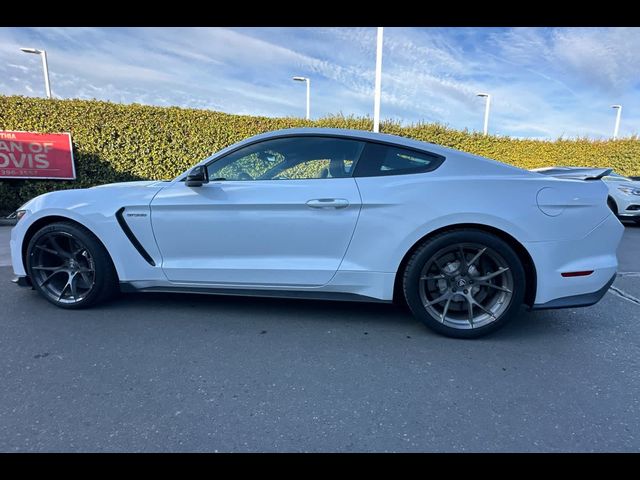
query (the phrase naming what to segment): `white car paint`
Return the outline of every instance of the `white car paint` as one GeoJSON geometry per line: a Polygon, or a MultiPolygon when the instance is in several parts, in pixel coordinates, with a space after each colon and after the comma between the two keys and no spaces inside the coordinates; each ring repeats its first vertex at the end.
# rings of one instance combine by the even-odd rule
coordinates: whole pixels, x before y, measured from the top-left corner
{"type": "Polygon", "coordinates": [[[248,288],[283,293],[304,292],[353,294],[384,301],[392,300],[396,276],[408,251],[428,235],[456,225],[475,225],[496,230],[513,238],[531,258],[536,270],[534,306],[600,291],[616,273],[617,265],[616,250],[624,229],[606,205],[608,189],[602,182],[589,182],[545,176],[460,151],[405,138],[361,131],[311,128],[285,130],[258,135],[216,153],[198,164],[202,166],[221,158],[238,147],[283,136],[330,136],[388,143],[445,156],[444,162],[435,171],[401,175],[296,180],[214,181],[200,187],[185,186],[186,172],[170,182],[131,182],[84,189],[58,191],[39,196],[20,207],[28,212],[12,230],[11,247],[13,268],[16,276],[26,276],[23,255],[24,239],[49,217],[56,216],[79,222],[93,232],[110,252],[120,281],[138,289],[170,290],[183,286],[195,291],[206,288],[244,291],[248,288]],[[144,259],[118,224],[116,213],[123,208],[123,219],[151,257],[153,265],[144,259]],[[337,208],[311,208],[307,202],[332,198],[345,202],[337,208]],[[561,272],[594,270],[592,275],[564,278],[561,272]]]}
{"type": "Polygon", "coordinates": [[[361,206],[360,196],[354,178],[323,179],[209,182],[200,188],[186,189],[182,183],[175,183],[160,191],[152,203],[154,229],[159,247],[163,254],[163,268],[169,280],[182,283],[213,283],[217,284],[321,286],[328,283],[336,273],[354,232],[361,206]],[[343,199],[345,206],[338,209],[308,208],[307,202],[330,197],[343,199]],[[173,235],[177,231],[188,231],[189,235],[173,235]]]}

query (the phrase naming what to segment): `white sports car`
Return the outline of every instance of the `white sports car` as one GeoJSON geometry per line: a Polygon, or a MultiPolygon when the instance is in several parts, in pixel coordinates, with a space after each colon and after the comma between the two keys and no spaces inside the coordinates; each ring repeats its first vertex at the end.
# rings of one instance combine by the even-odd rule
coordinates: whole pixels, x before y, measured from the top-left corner
{"type": "Polygon", "coordinates": [[[437,332],[456,337],[477,337],[497,329],[515,316],[523,303],[535,309],[589,306],[599,301],[614,280],[617,267],[616,250],[624,228],[607,206],[607,189],[603,182],[550,177],[451,149],[402,137],[351,130],[307,128],[277,131],[256,136],[223,149],[172,181],[142,181],[47,193],[29,201],[15,213],[19,219],[11,234],[12,263],[18,285],[30,285],[51,303],[64,308],[82,308],[106,299],[118,291],[185,292],[391,302],[404,299],[415,316],[437,332]]]}

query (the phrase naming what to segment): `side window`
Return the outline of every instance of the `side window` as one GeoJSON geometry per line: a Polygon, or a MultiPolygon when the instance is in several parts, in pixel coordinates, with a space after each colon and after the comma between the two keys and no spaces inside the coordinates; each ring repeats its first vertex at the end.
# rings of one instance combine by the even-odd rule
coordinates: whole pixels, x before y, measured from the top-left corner
{"type": "Polygon", "coordinates": [[[444,157],[440,155],[381,144],[372,143],[368,143],[356,167],[355,174],[356,177],[395,175],[421,173],[431,171],[437,168],[444,161],[444,157]]]}
{"type": "Polygon", "coordinates": [[[339,138],[310,136],[308,137],[293,137],[273,139],[247,146],[216,160],[207,166],[210,180],[233,180],[238,181],[315,179],[348,177],[352,175],[353,166],[358,159],[364,147],[364,142],[339,138]]]}
{"type": "Polygon", "coordinates": [[[276,167],[284,162],[284,158],[279,152],[268,149],[255,150],[249,147],[246,151],[242,150],[221,159],[208,167],[209,171],[209,178],[212,180],[252,180],[258,178],[271,169],[276,167]]]}

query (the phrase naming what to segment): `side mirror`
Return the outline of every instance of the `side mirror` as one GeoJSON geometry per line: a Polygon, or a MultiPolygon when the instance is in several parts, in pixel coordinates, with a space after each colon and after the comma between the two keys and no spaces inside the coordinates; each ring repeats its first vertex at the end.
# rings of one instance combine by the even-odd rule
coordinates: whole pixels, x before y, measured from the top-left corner
{"type": "Polygon", "coordinates": [[[206,166],[196,166],[188,173],[184,184],[188,187],[200,187],[209,181],[208,176],[208,172],[206,166]]]}

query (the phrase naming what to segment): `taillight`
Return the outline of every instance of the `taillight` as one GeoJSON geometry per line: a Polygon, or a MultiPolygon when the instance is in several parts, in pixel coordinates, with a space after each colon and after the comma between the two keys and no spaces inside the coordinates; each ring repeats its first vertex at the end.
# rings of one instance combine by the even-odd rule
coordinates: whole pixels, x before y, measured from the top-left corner
{"type": "Polygon", "coordinates": [[[586,276],[591,275],[594,271],[592,270],[588,270],[590,271],[583,271],[567,272],[563,272],[561,273],[562,277],[573,277],[586,276]]]}

